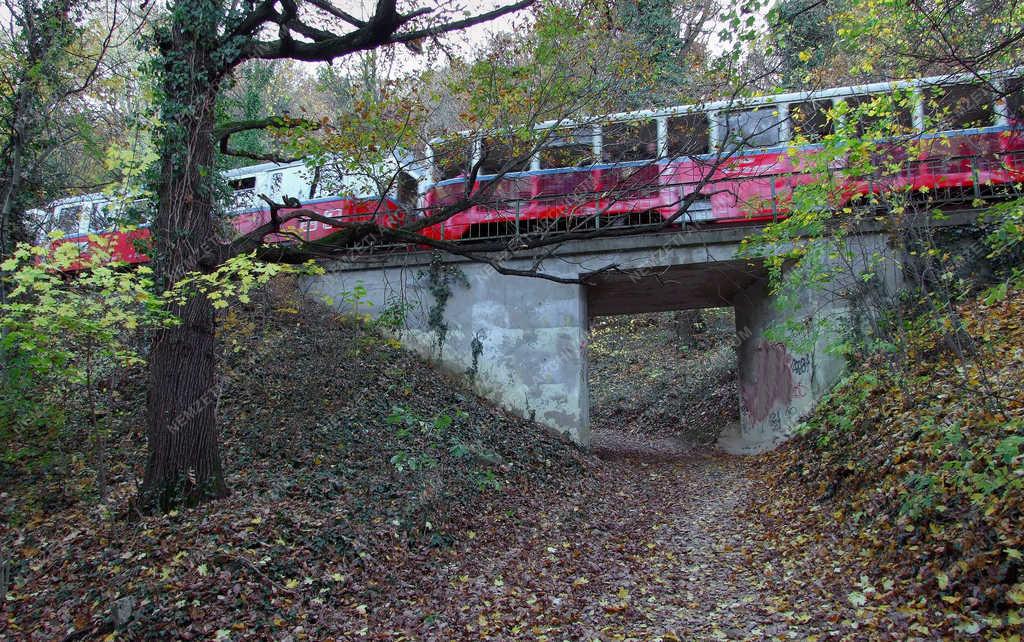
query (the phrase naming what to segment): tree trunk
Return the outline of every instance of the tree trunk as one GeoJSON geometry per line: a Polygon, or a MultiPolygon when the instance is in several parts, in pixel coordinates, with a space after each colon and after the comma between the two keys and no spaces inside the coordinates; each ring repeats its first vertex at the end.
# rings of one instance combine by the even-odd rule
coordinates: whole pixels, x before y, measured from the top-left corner
{"type": "Polygon", "coordinates": [[[195,297],[180,311],[181,325],[157,332],[150,354],[150,386],[148,404],[148,457],[142,493],[143,505],[164,511],[180,503],[189,505],[224,496],[228,493],[221,466],[215,409],[219,391],[216,385],[216,343],[214,333],[214,312],[210,302],[203,297],[195,297]]]}
{"type": "MultiPolygon", "coordinates": [[[[205,260],[216,243],[213,192],[208,178],[214,174],[214,110],[220,73],[213,60],[216,32],[200,16],[218,16],[217,2],[188,0],[191,11],[175,11],[176,20],[161,46],[164,78],[162,159],[158,209],[154,224],[155,264],[160,281],[168,288],[189,271],[209,271],[217,266],[205,260]]],[[[178,504],[192,505],[228,494],[221,466],[215,408],[220,392],[216,382],[217,356],[214,307],[204,296],[195,296],[173,311],[181,323],[156,333],[149,356],[150,374],[148,405],[148,458],[140,500],[140,510],[166,510],[178,504]]]]}
{"type": "Polygon", "coordinates": [[[701,310],[698,309],[694,310],[687,310],[675,311],[674,316],[676,339],[681,342],[688,348],[693,348],[697,346],[697,334],[703,331],[703,318],[701,310]]]}
{"type": "MultiPolygon", "coordinates": [[[[43,150],[54,143],[47,138],[45,130],[49,114],[66,95],[67,88],[54,68],[55,61],[62,56],[61,49],[74,29],[69,17],[71,0],[50,3],[22,2],[16,6],[16,21],[21,25],[15,35],[17,46],[24,47],[24,58],[18,60],[13,71],[15,92],[5,99],[5,129],[8,137],[0,154],[0,163],[3,167],[0,183],[0,256],[5,257],[11,253],[16,243],[33,241],[28,232],[25,209],[33,199],[27,195],[26,182],[38,181],[36,161],[47,152],[43,150]],[[37,147],[33,152],[32,143],[37,147]]],[[[0,300],[4,293],[0,288],[0,300]]]]}

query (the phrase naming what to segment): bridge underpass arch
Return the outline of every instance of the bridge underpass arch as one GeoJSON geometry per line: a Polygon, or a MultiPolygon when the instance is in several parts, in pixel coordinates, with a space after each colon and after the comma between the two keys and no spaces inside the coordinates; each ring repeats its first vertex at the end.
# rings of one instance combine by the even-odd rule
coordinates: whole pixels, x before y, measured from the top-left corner
{"type": "Polygon", "coordinates": [[[726,434],[725,447],[735,449],[733,435],[739,431],[738,354],[746,333],[743,324],[737,325],[736,301],[742,310],[751,307],[745,297],[759,293],[769,277],[763,265],[741,260],[601,272],[588,278],[584,289],[590,337],[586,357],[591,446],[604,456],[632,455],[658,458],[710,445],[726,434]],[[703,330],[697,335],[690,326],[693,317],[682,312],[707,311],[700,317],[703,330]]]}
{"type": "MultiPolygon", "coordinates": [[[[767,331],[781,319],[809,324],[829,315],[845,326],[855,310],[843,295],[807,287],[783,311],[769,290],[764,269],[738,256],[748,230],[739,227],[573,241],[552,251],[540,251],[504,261],[507,267],[527,271],[535,269],[576,283],[498,273],[488,263],[423,252],[387,254],[360,262],[329,265],[326,274],[305,279],[306,293],[351,313],[351,293],[363,287],[363,310],[376,315],[399,306],[407,312],[405,325],[397,334],[403,343],[456,376],[466,376],[481,395],[584,446],[591,445],[586,347],[591,318],[602,315],[731,305],[735,309],[740,423],[719,441],[726,450],[742,453],[761,452],[787,439],[800,420],[842,375],[846,363],[827,349],[837,335],[825,333],[800,351],[768,338],[767,331]],[[442,301],[437,295],[437,275],[460,275],[450,279],[442,301]]],[[[879,262],[873,257],[890,254],[886,233],[867,232],[860,235],[862,253],[830,285],[833,292],[859,287],[863,271],[887,271],[871,281],[891,293],[901,286],[898,258],[879,262]]]]}

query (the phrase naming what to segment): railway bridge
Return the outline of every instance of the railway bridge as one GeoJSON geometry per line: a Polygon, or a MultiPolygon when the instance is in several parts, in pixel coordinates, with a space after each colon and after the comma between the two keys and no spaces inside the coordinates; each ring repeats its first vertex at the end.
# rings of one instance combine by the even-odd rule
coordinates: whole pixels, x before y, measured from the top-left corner
{"type": "MultiPolygon", "coordinates": [[[[741,256],[741,241],[753,232],[750,226],[671,231],[566,242],[555,249],[533,250],[502,262],[508,267],[582,280],[582,284],[567,284],[539,278],[502,275],[485,262],[427,252],[409,252],[363,256],[356,262],[329,263],[326,274],[305,279],[305,294],[322,299],[339,309],[379,315],[400,313],[404,326],[397,334],[402,343],[451,371],[470,378],[478,392],[519,415],[530,418],[586,447],[590,441],[587,348],[590,321],[597,316],[729,306],[734,307],[741,423],[724,429],[719,445],[733,453],[754,453],[769,450],[790,436],[800,420],[843,374],[847,364],[827,349],[843,333],[864,325],[864,311],[872,308],[863,296],[891,298],[903,287],[901,259],[889,246],[887,233],[880,228],[866,229],[846,239],[852,250],[832,258],[837,268],[826,283],[804,289],[800,296],[781,305],[769,290],[765,264],[741,256]],[[782,323],[817,327],[817,334],[797,348],[768,331],[782,323]]],[[[799,269],[789,268],[797,279],[799,269]]]]}

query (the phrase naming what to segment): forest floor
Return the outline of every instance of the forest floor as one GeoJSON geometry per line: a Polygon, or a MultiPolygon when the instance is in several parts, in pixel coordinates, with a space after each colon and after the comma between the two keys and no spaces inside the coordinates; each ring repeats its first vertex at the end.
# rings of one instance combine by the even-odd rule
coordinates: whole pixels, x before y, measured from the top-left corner
{"type": "MultiPolygon", "coordinates": [[[[835,395],[875,395],[850,405],[870,425],[824,444],[814,430],[763,459],[726,457],[706,446],[719,415],[700,423],[697,409],[681,435],[659,421],[644,449],[606,447],[598,458],[476,398],[462,382],[441,374],[377,334],[278,290],[222,321],[227,385],[221,403],[225,463],[233,493],[228,499],[158,517],[124,520],[142,459],[141,419],[111,444],[109,491],[102,500],[91,493],[93,471],[84,463],[49,477],[7,484],[0,495],[0,544],[11,576],[0,622],[0,639],[465,640],[943,639],[948,637],[1011,640],[1019,623],[1019,484],[978,512],[930,494],[932,505],[902,519],[906,462],[939,475],[943,459],[915,453],[886,463],[879,435],[897,433],[885,422],[887,383],[880,380],[844,387],[835,395]],[[938,534],[930,511],[944,501],[958,516],[938,534]],[[958,551],[937,548],[946,536],[966,542],[958,551]],[[883,453],[863,467],[849,453],[883,453]],[[660,439],[687,447],[659,447],[660,439]]],[[[1024,306],[998,310],[1003,341],[1024,342],[1018,321],[1024,306]]],[[[625,410],[599,409],[599,416],[637,416],[611,379],[603,394],[625,410]]],[[[604,424],[634,444],[642,435],[639,421],[604,424]]],[[[137,412],[143,392],[130,386],[123,393],[124,412],[137,412]]],[[[1010,371],[1024,363],[1024,348],[1001,360],[1010,371]]]]}
{"type": "Polygon", "coordinates": [[[588,350],[591,408],[592,452],[603,458],[639,457],[644,459],[673,458],[686,453],[702,452],[714,446],[722,427],[739,421],[738,395],[735,364],[735,326],[731,308],[705,311],[654,313],[598,318],[593,322],[588,350]]]}

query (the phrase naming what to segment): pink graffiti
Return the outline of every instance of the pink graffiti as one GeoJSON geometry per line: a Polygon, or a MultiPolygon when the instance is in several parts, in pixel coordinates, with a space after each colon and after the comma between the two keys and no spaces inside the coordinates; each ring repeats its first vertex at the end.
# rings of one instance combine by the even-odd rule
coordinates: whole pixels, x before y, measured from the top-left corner
{"type": "Polygon", "coordinates": [[[793,385],[791,367],[791,358],[783,344],[761,341],[754,350],[754,354],[749,357],[748,363],[752,363],[752,367],[741,388],[742,403],[746,412],[754,422],[760,422],[767,418],[774,407],[779,403],[788,404],[793,399],[793,385]]]}

